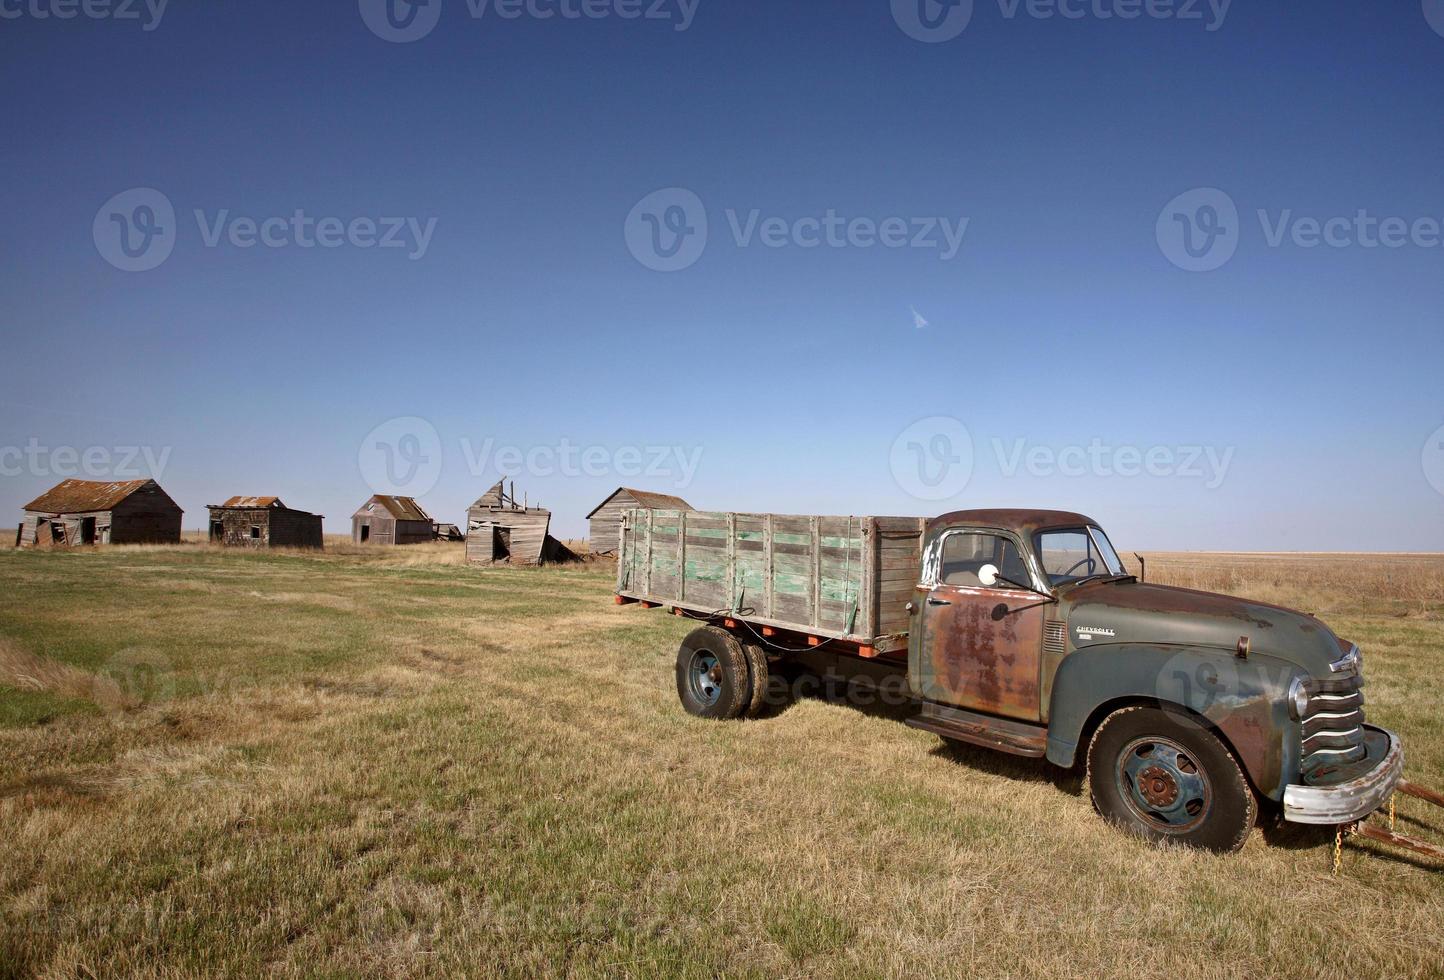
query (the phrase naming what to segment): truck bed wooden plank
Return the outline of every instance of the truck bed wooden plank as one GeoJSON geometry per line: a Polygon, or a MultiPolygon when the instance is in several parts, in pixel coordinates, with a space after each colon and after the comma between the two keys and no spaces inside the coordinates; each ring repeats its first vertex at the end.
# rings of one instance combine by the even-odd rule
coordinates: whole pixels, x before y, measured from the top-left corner
{"type": "Polygon", "coordinates": [[[618,593],[625,597],[672,606],[700,614],[724,613],[756,625],[778,627],[818,636],[845,639],[865,645],[882,636],[895,641],[908,628],[905,604],[919,573],[923,519],[636,510],[623,512],[618,555],[618,593]]]}

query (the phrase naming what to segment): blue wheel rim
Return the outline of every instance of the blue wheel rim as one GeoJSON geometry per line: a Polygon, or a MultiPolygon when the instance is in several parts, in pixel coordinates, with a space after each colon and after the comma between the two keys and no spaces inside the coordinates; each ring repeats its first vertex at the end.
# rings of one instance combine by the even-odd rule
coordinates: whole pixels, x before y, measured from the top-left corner
{"type": "Polygon", "coordinates": [[[695,699],[708,706],[715,705],[722,693],[721,667],[720,662],[716,656],[706,651],[694,651],[688,666],[688,679],[689,689],[695,699]]]}
{"type": "Polygon", "coordinates": [[[1117,769],[1117,782],[1120,795],[1137,817],[1146,825],[1164,833],[1181,834],[1195,829],[1207,819],[1212,810],[1213,794],[1207,775],[1190,750],[1166,737],[1139,738],[1129,743],[1120,754],[1117,769]]]}

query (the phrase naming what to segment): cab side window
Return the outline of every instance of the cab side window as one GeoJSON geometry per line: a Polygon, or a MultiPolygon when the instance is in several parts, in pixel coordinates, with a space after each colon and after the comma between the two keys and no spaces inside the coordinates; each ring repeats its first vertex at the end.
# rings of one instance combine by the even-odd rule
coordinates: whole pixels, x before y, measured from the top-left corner
{"type": "Polygon", "coordinates": [[[983,588],[978,572],[984,565],[991,564],[997,567],[1003,577],[1022,584],[1029,584],[1030,578],[1026,566],[1014,542],[1000,535],[987,533],[953,532],[944,537],[940,566],[940,580],[942,584],[967,588],[983,588]]]}

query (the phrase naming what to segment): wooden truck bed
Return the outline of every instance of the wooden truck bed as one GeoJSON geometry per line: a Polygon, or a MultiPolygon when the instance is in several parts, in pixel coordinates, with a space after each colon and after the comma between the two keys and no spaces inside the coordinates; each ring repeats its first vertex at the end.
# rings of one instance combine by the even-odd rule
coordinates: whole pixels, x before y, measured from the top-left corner
{"type": "Polygon", "coordinates": [[[922,518],[799,516],[636,509],[624,512],[619,545],[617,594],[623,599],[670,606],[693,613],[716,614],[772,630],[781,629],[820,639],[846,640],[875,655],[905,647],[908,622],[907,603],[920,575],[920,552],[925,522],[922,518]]]}

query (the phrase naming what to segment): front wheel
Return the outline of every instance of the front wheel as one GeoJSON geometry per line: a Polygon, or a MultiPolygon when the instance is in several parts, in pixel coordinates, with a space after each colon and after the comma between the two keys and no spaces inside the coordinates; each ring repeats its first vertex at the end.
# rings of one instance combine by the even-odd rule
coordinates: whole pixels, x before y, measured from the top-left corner
{"type": "Polygon", "coordinates": [[[1241,768],[1229,749],[1211,732],[1184,714],[1139,706],[1122,709],[1107,717],[1094,735],[1087,753],[1088,779],[1094,806],[1106,820],[1152,841],[1169,841],[1220,852],[1238,851],[1245,843],[1256,819],[1256,800],[1241,768]]]}

